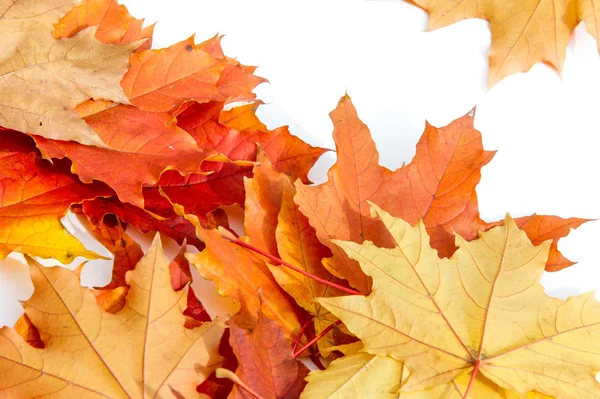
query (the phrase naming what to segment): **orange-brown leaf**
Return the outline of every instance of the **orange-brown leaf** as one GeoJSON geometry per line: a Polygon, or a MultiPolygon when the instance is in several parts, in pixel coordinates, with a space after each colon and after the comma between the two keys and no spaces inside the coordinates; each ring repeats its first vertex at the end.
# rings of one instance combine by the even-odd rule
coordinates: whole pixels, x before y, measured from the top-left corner
{"type": "Polygon", "coordinates": [[[381,233],[381,223],[370,217],[367,200],[378,203],[395,198],[394,187],[386,183],[389,179],[392,172],[378,164],[379,155],[366,125],[359,120],[350,98],[346,95],[340,101],[337,107],[330,115],[334,125],[333,137],[335,141],[338,160],[328,172],[328,182],[318,186],[307,186],[299,182],[296,183],[297,193],[295,200],[303,214],[307,216],[311,225],[316,230],[318,239],[332,250],[333,256],[326,264],[329,270],[338,277],[347,279],[351,285],[365,293],[370,291],[370,279],[360,269],[357,263],[348,258],[339,248],[329,241],[334,238],[362,243],[364,239],[374,241],[381,245],[391,245],[391,237],[381,233]]]}
{"type": "Polygon", "coordinates": [[[37,146],[47,158],[69,158],[73,163],[72,170],[85,182],[96,180],[103,181],[113,188],[121,200],[140,207],[144,206],[142,192],[142,187],[155,185],[164,171],[168,169],[175,169],[183,173],[200,172],[202,162],[215,153],[200,150],[191,136],[176,126],[169,114],[142,111],[130,106],[112,104],[104,102],[95,102],[87,106],[81,106],[77,109],[86,115],[84,119],[94,129],[109,148],[102,148],[66,141],[50,140],[35,136],[37,146]]]}
{"type": "Polygon", "coordinates": [[[300,327],[296,314],[297,310],[294,303],[276,282],[261,256],[237,245],[223,238],[219,232],[198,227],[197,232],[199,238],[207,247],[199,254],[185,254],[192,265],[197,268],[203,277],[214,282],[220,295],[231,297],[241,302],[250,317],[255,317],[264,302],[265,306],[263,310],[266,316],[274,320],[284,331],[288,338],[293,339],[298,332],[300,327]]]}
{"type": "Polygon", "coordinates": [[[81,31],[92,26],[97,26],[95,37],[100,41],[106,44],[124,44],[146,39],[146,41],[135,51],[142,51],[150,48],[152,43],[152,37],[154,25],[143,28],[143,19],[137,19],[132,17],[124,5],[119,5],[117,0],[83,0],[82,4],[75,7],[62,17],[54,26],[53,35],[55,39],[65,38],[69,38],[81,31]]]}
{"type": "Polygon", "coordinates": [[[27,314],[22,314],[15,324],[14,329],[28,344],[35,348],[41,349],[45,347],[44,343],[41,339],[39,331],[33,324],[27,314]]]}
{"type": "Polygon", "coordinates": [[[185,256],[187,240],[185,238],[180,249],[180,250],[176,256],[172,261],[169,266],[171,279],[171,286],[175,291],[179,291],[185,287],[192,279],[189,262],[185,256]]]}
{"type": "Polygon", "coordinates": [[[65,216],[71,204],[98,197],[111,195],[112,191],[101,183],[83,184],[69,173],[68,165],[63,162],[58,162],[52,165],[38,157],[32,141],[29,137],[13,131],[3,131],[0,137],[0,179],[2,186],[0,197],[0,258],[3,258],[13,251],[46,258],[52,257],[63,263],[70,263],[77,255],[93,259],[100,256],[89,251],[62,226],[60,219],[65,216]]]}
{"type": "MultiPolygon", "coordinates": [[[[230,322],[230,343],[237,357],[239,364],[236,374],[246,385],[265,399],[297,398],[306,384],[303,379],[308,373],[308,369],[294,357],[290,342],[286,340],[286,335],[277,323],[267,317],[263,313],[259,312],[257,325],[251,331],[237,325],[235,316],[230,322]]],[[[229,398],[236,399],[248,399],[255,398],[238,386],[234,386],[233,390],[229,398]]]]}
{"type": "MultiPolygon", "coordinates": [[[[191,134],[202,149],[216,151],[233,160],[256,160],[256,142],[261,145],[276,169],[293,177],[308,182],[308,171],[326,149],[313,147],[294,136],[284,126],[269,133],[251,130],[240,132],[220,124],[219,119],[223,104],[218,103],[194,104],[178,117],[178,125],[191,134]]],[[[208,175],[192,174],[185,177],[173,171],[168,171],[163,174],[158,184],[173,201],[184,206],[187,212],[202,218],[207,213],[222,205],[244,204],[244,195],[243,178],[251,175],[251,168],[233,164],[206,162],[201,170],[212,173],[208,175]]],[[[173,216],[171,204],[160,195],[158,188],[147,187],[144,191],[146,209],[162,216],[169,217],[173,216]]]]}
{"type": "Polygon", "coordinates": [[[481,135],[473,126],[474,114],[469,114],[440,129],[427,124],[423,134],[417,145],[416,154],[411,163],[395,171],[388,184],[393,186],[394,197],[384,199],[379,203],[394,215],[412,224],[422,219],[431,238],[431,244],[443,258],[450,256],[455,250],[453,231],[469,240],[475,239],[479,230],[485,229],[486,223],[480,219],[477,198],[475,189],[481,178],[481,168],[493,158],[494,152],[485,151],[482,144],[481,135]]]}
{"type": "Polygon", "coordinates": [[[518,227],[526,233],[533,245],[539,245],[543,242],[550,239],[552,240],[549,256],[546,266],[546,271],[559,271],[576,263],[564,257],[558,249],[558,240],[568,235],[571,229],[575,229],[591,219],[573,218],[564,219],[556,216],[540,215],[534,214],[534,215],[518,218],[514,220],[518,227]]]}
{"type": "Polygon", "coordinates": [[[105,215],[101,225],[92,225],[90,229],[95,238],[114,255],[114,259],[111,282],[101,289],[111,289],[126,285],[125,276],[127,272],[134,269],[136,264],[140,261],[143,256],[143,252],[139,244],[128,235],[125,231],[120,220],[112,215],[105,215]]]}
{"type": "MultiPolygon", "coordinates": [[[[322,259],[331,257],[331,251],[319,242],[314,229],[308,224],[308,220],[299,210],[293,199],[296,191],[289,177],[282,173],[275,171],[263,151],[259,151],[258,157],[259,165],[255,166],[252,179],[245,179],[246,196],[244,221],[244,229],[250,243],[255,246],[313,275],[338,284],[345,284],[340,280],[335,278],[322,265],[322,259]]],[[[313,300],[318,297],[326,297],[344,294],[335,289],[282,266],[269,264],[269,268],[280,286],[293,297],[297,304],[315,317],[315,326],[317,333],[337,320],[313,300]]],[[[328,340],[319,340],[320,347],[325,348],[328,340]]]]}
{"type": "Polygon", "coordinates": [[[142,110],[153,112],[168,112],[176,109],[188,101],[206,102],[211,100],[218,94],[216,85],[226,64],[225,60],[215,58],[195,46],[193,36],[167,48],[156,50],[147,50],[133,54],[130,59],[130,68],[123,78],[121,84],[132,105],[142,110]]]}

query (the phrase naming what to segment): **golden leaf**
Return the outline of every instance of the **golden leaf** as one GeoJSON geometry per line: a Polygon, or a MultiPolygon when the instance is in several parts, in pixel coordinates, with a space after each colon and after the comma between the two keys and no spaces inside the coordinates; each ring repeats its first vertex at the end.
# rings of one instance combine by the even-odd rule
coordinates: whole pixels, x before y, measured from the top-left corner
{"type": "MultiPolygon", "coordinates": [[[[372,213],[382,221],[396,243],[395,248],[380,248],[370,243],[336,242],[351,258],[358,261],[363,271],[373,279],[373,292],[367,297],[358,296],[318,299],[321,303],[344,322],[350,331],[362,340],[365,351],[373,355],[388,356],[405,363],[412,373],[401,389],[407,392],[431,389],[475,375],[474,382],[482,383],[484,377],[500,387],[521,395],[533,390],[562,398],[595,398],[600,396],[600,387],[595,377],[600,368],[600,343],[597,338],[600,328],[600,305],[590,292],[564,301],[546,296],[539,280],[543,273],[551,242],[547,241],[538,246],[533,246],[525,233],[507,216],[504,225],[480,234],[480,238],[470,242],[456,235],[457,252],[449,259],[440,259],[429,244],[429,237],[422,222],[412,226],[372,205],[372,213]]],[[[453,396],[426,396],[440,398],[453,396]]]]}
{"type": "Polygon", "coordinates": [[[0,398],[59,397],[164,398],[190,397],[197,394],[194,388],[219,366],[223,359],[216,353],[225,326],[222,320],[206,323],[202,327],[191,330],[184,328],[185,316],[181,313],[186,306],[187,288],[177,293],[170,286],[169,264],[157,235],[147,254],[127,276],[130,287],[125,307],[115,315],[104,312],[98,307],[91,290],[81,287],[77,276],[71,271],[61,268],[46,268],[28,258],[35,289],[34,294],[24,305],[26,313],[40,333],[45,349],[38,350],[31,347],[13,330],[5,327],[0,330],[0,398]]]}

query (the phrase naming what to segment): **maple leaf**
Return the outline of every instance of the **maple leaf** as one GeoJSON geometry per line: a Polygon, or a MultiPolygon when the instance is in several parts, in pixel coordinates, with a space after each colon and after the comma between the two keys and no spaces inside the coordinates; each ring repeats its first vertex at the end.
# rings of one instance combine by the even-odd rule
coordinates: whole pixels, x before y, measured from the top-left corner
{"type": "MultiPolygon", "coordinates": [[[[300,397],[304,399],[340,398],[395,399],[399,397],[397,392],[403,379],[403,372],[404,364],[390,357],[373,355],[361,351],[363,344],[359,342],[354,344],[346,345],[335,349],[343,352],[345,356],[332,362],[326,370],[316,370],[311,372],[306,379],[308,383],[300,397]]],[[[400,397],[404,399],[404,393],[400,397]]]]}
{"type": "Polygon", "coordinates": [[[157,184],[162,173],[169,169],[175,169],[181,173],[201,173],[201,164],[205,161],[227,161],[226,158],[212,151],[203,151],[198,148],[192,137],[175,125],[172,117],[167,114],[142,111],[130,106],[114,104],[107,102],[88,102],[80,105],[77,110],[87,123],[93,127],[108,148],[82,145],[74,142],[53,140],[36,137],[36,144],[45,157],[61,159],[67,156],[73,163],[72,171],[78,175],[83,182],[98,180],[105,182],[114,189],[121,201],[131,203],[141,208],[145,207],[141,188],[157,184]]]}
{"type": "MultiPolygon", "coordinates": [[[[309,145],[290,133],[287,128],[283,127],[270,132],[255,130],[238,131],[220,123],[223,107],[222,103],[213,102],[205,104],[193,104],[178,116],[178,125],[185,130],[194,138],[201,149],[216,151],[235,161],[242,160],[255,161],[257,152],[256,143],[260,144],[277,170],[308,183],[307,173],[320,156],[327,150],[309,145]]],[[[164,217],[174,217],[172,206],[159,192],[159,187],[175,202],[185,207],[186,211],[201,218],[207,213],[223,205],[244,204],[244,191],[243,178],[251,176],[251,167],[227,163],[208,162],[203,167],[203,171],[210,175],[192,174],[185,177],[174,171],[168,171],[163,174],[157,186],[144,189],[146,209],[164,217]]]]}
{"type": "Polygon", "coordinates": [[[37,350],[31,347],[11,328],[0,329],[0,365],[4,372],[0,385],[0,394],[4,397],[63,396],[67,397],[98,396],[114,398],[137,398],[153,396],[170,397],[190,397],[196,393],[195,388],[223,361],[216,351],[225,326],[222,320],[204,324],[201,328],[189,330],[184,327],[185,316],[180,311],[185,308],[187,289],[177,293],[172,290],[169,283],[168,262],[157,235],[148,252],[133,271],[128,273],[128,280],[132,283],[125,307],[115,315],[101,311],[97,306],[92,291],[80,286],[77,276],[71,271],[61,268],[46,268],[28,258],[35,289],[33,296],[23,303],[27,315],[38,329],[46,349],[37,350]]]}
{"type": "MultiPolygon", "coordinates": [[[[230,333],[230,343],[239,363],[236,374],[242,382],[265,399],[289,398],[298,397],[306,383],[303,379],[308,373],[308,369],[300,362],[294,356],[290,342],[286,340],[286,336],[279,325],[259,311],[256,325],[249,329],[244,326],[239,326],[236,322],[240,316],[235,316],[229,321],[230,333]]],[[[229,398],[254,398],[236,384],[229,398]]],[[[246,321],[242,318],[242,324],[246,321]]]]}
{"type": "MultiPolygon", "coordinates": [[[[411,374],[401,389],[408,392],[453,386],[453,382],[470,374],[470,380],[461,396],[468,397],[469,386],[476,382],[487,384],[483,377],[502,388],[520,394],[534,391],[563,398],[598,398],[600,386],[595,377],[600,368],[600,346],[593,337],[600,332],[600,305],[590,292],[564,301],[546,296],[539,280],[543,273],[551,244],[548,240],[538,246],[534,245],[507,215],[504,225],[479,234],[480,238],[470,242],[457,235],[456,243],[459,248],[450,259],[441,259],[429,245],[429,237],[422,221],[413,226],[401,219],[394,218],[373,204],[372,214],[380,219],[396,242],[394,248],[381,248],[367,241],[362,244],[344,241],[335,241],[349,256],[358,261],[364,272],[373,278],[373,291],[368,297],[356,296],[318,299],[320,303],[342,320],[350,330],[362,340],[365,351],[373,355],[388,356],[405,363],[411,374]]],[[[446,394],[424,396],[440,398],[452,397],[450,390],[445,389],[446,394]]]]}
{"type": "Polygon", "coordinates": [[[593,1],[569,0],[559,2],[532,0],[504,0],[500,1],[482,0],[457,1],[453,0],[409,0],[430,14],[429,23],[429,30],[437,29],[468,18],[480,18],[489,21],[492,39],[489,57],[489,87],[513,73],[528,71],[535,63],[545,62],[561,72],[565,60],[566,48],[573,32],[580,20],[585,22],[589,33],[600,43],[600,6],[593,1]]]}
{"type": "Polygon", "coordinates": [[[116,0],[83,0],[80,4],[71,9],[55,24],[52,34],[54,38],[69,38],[81,31],[92,26],[97,26],[95,34],[96,39],[106,44],[124,44],[146,39],[143,44],[138,47],[136,51],[148,50],[151,46],[154,24],[143,29],[143,19],[137,19],[132,17],[124,5],[119,5],[116,0]]]}
{"type": "Polygon", "coordinates": [[[241,303],[247,318],[251,319],[256,318],[263,302],[262,312],[279,325],[291,341],[300,330],[297,314],[298,310],[293,302],[276,282],[268,268],[263,257],[249,250],[242,248],[222,237],[219,231],[205,229],[198,225],[196,232],[199,238],[206,247],[200,254],[186,253],[187,260],[200,272],[203,278],[216,282],[217,291],[220,295],[234,298],[241,303]]]}
{"type": "Polygon", "coordinates": [[[4,130],[0,136],[0,181],[2,181],[2,194],[0,198],[0,258],[4,258],[12,251],[45,258],[54,258],[63,263],[70,263],[77,255],[91,259],[102,258],[95,253],[88,250],[62,226],[60,219],[65,216],[71,204],[98,197],[111,195],[112,191],[101,183],[83,184],[70,174],[68,165],[61,163],[51,165],[37,156],[37,152],[30,138],[17,132],[4,130]]]}
{"type": "Polygon", "coordinates": [[[550,249],[550,254],[546,266],[546,271],[559,271],[576,263],[565,258],[560,252],[557,247],[559,239],[568,235],[571,229],[575,229],[584,223],[592,220],[589,219],[577,218],[570,218],[566,219],[555,216],[543,215],[535,215],[518,218],[514,220],[518,227],[525,232],[534,245],[538,245],[551,238],[552,242],[550,249]]]}
{"type": "Polygon", "coordinates": [[[212,100],[217,94],[216,85],[225,66],[227,60],[215,58],[195,45],[193,36],[167,48],[155,50],[148,50],[132,54],[130,61],[130,68],[123,77],[121,84],[132,105],[144,111],[157,112],[169,112],[175,110],[188,101],[206,102],[212,100]]]}
{"type": "MultiPolygon", "coordinates": [[[[475,188],[481,178],[481,168],[491,160],[495,153],[483,150],[481,135],[473,126],[474,115],[467,115],[442,128],[436,128],[428,124],[417,146],[416,154],[411,163],[393,171],[378,165],[379,155],[366,125],[361,122],[349,97],[345,95],[340,101],[337,107],[330,115],[334,125],[334,136],[338,158],[337,162],[328,172],[328,181],[322,185],[310,187],[296,181],[297,194],[294,199],[317,232],[318,239],[332,250],[334,256],[323,263],[337,277],[348,279],[350,284],[364,293],[369,293],[370,280],[346,254],[330,242],[331,239],[351,240],[359,243],[366,239],[373,241],[380,246],[394,245],[390,236],[383,232],[381,222],[370,217],[367,201],[371,201],[381,206],[394,215],[414,224],[422,218],[431,238],[431,245],[443,256],[449,256],[455,251],[453,230],[467,239],[475,239],[478,231],[489,229],[503,222],[487,223],[480,218],[475,188]]],[[[549,230],[544,238],[557,240],[570,230],[566,228],[549,230]]],[[[534,223],[526,229],[533,239],[538,234],[534,223]]],[[[538,220],[547,223],[555,217],[537,216],[538,220]]],[[[562,259],[554,245],[552,258],[562,259]]],[[[577,221],[584,223],[585,219],[574,219],[570,225],[576,227],[577,221]]]]}
{"type": "Polygon", "coordinates": [[[257,97],[253,91],[260,83],[267,82],[267,80],[254,74],[256,67],[244,65],[233,59],[224,55],[221,45],[221,40],[223,36],[217,35],[212,38],[205,41],[197,45],[197,48],[202,50],[208,53],[215,58],[222,59],[226,61],[225,65],[216,84],[217,88],[217,95],[213,97],[212,101],[227,103],[238,101],[249,101],[253,100],[257,97]]]}
{"type": "MultiPolygon", "coordinates": [[[[293,200],[296,191],[290,178],[285,174],[275,171],[263,151],[259,150],[257,159],[259,163],[253,170],[253,178],[245,179],[246,203],[245,201],[244,229],[249,243],[312,275],[331,282],[344,285],[342,281],[334,277],[321,264],[322,259],[331,256],[330,250],[319,242],[314,229],[309,225],[306,217],[302,214],[293,200]]],[[[314,298],[341,295],[342,291],[288,268],[269,264],[269,268],[278,284],[295,300],[298,305],[309,312],[314,318],[315,329],[318,334],[337,319],[315,302],[314,298]]],[[[317,341],[321,350],[326,349],[333,340],[331,332],[327,338],[317,341]]]]}
{"type": "Polygon", "coordinates": [[[69,140],[100,146],[105,145],[94,131],[71,110],[80,103],[90,98],[128,103],[127,98],[119,83],[127,70],[129,57],[140,43],[136,42],[124,45],[106,45],[94,38],[94,28],[87,29],[68,39],[55,40],[51,33],[53,24],[78,1],[72,0],[48,0],[44,1],[26,0],[1,0],[0,5],[0,41],[4,44],[0,61],[0,75],[4,83],[0,89],[0,124],[5,127],[54,139],[69,140]]]}

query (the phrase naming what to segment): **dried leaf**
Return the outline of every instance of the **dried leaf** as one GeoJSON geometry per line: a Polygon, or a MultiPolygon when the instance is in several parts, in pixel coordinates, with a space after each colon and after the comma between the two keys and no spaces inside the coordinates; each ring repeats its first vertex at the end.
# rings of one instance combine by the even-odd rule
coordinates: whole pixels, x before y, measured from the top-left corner
{"type": "MultiPolygon", "coordinates": [[[[286,334],[276,323],[259,311],[257,324],[251,331],[237,325],[235,316],[229,323],[231,332],[230,343],[238,359],[239,365],[235,375],[255,392],[265,399],[293,398],[298,396],[306,383],[302,380],[308,373],[308,369],[294,357],[290,342],[286,340],[286,334]]],[[[235,385],[229,399],[255,398],[235,385]]]]}
{"type": "Polygon", "coordinates": [[[116,0],[84,0],[78,5],[65,14],[54,26],[53,35],[55,39],[64,38],[69,38],[89,27],[98,26],[94,37],[103,43],[110,44],[124,44],[138,41],[143,39],[147,40],[136,50],[139,51],[150,49],[152,42],[152,37],[154,25],[143,28],[143,20],[133,18],[124,5],[119,5],[116,0]]]}
{"type": "MultiPolygon", "coordinates": [[[[240,132],[218,123],[223,105],[219,103],[193,104],[178,118],[178,125],[188,132],[196,141],[201,149],[217,151],[233,160],[245,160],[252,161],[256,159],[257,143],[262,146],[276,169],[293,177],[308,182],[307,173],[326,149],[311,146],[289,133],[287,128],[280,128],[268,133],[248,130],[240,132]]],[[[244,204],[243,178],[251,176],[251,167],[224,163],[208,162],[203,165],[203,172],[212,172],[208,176],[196,174],[185,176],[173,171],[168,171],[162,175],[158,185],[173,201],[184,206],[187,212],[202,218],[209,212],[223,205],[244,204]]],[[[144,190],[146,209],[161,216],[174,217],[171,204],[160,195],[158,188],[149,187],[144,190]]]]}
{"type": "MultiPolygon", "coordinates": [[[[539,280],[543,273],[551,244],[548,240],[536,248],[508,215],[504,225],[480,234],[480,238],[470,242],[457,235],[456,242],[459,248],[450,259],[440,259],[429,245],[429,237],[422,221],[413,226],[373,206],[373,212],[384,224],[396,242],[395,248],[380,248],[369,242],[358,244],[352,242],[336,241],[351,257],[359,262],[364,272],[373,278],[373,292],[367,297],[357,296],[319,299],[320,303],[342,320],[350,330],[362,340],[365,351],[373,355],[388,356],[404,363],[412,373],[401,389],[407,392],[433,389],[439,386],[449,386],[470,373],[478,383],[487,384],[482,377],[521,396],[532,390],[548,395],[564,398],[592,398],[600,394],[600,386],[595,377],[600,368],[600,347],[592,337],[600,331],[600,305],[590,292],[564,301],[546,296],[539,280]]],[[[452,395],[447,389],[445,394],[431,394],[425,397],[446,398],[452,395]]]]}
{"type": "Polygon", "coordinates": [[[575,28],[580,21],[585,22],[589,33],[600,42],[600,26],[597,22],[600,18],[600,6],[593,1],[571,0],[562,1],[514,0],[491,1],[487,0],[473,0],[456,2],[455,0],[410,0],[430,14],[429,29],[437,29],[468,18],[480,18],[489,21],[492,37],[492,43],[490,51],[489,83],[490,87],[506,76],[515,73],[528,71],[535,63],[544,62],[562,72],[567,45],[575,28]]]}
{"type": "Polygon", "coordinates": [[[66,157],[72,160],[73,164],[72,170],[85,182],[96,180],[103,181],[115,190],[120,200],[140,207],[144,207],[142,187],[156,185],[165,170],[175,169],[182,173],[201,173],[201,163],[208,159],[218,161],[227,159],[211,151],[203,151],[198,148],[191,136],[176,126],[169,114],[141,111],[133,107],[102,102],[94,102],[81,105],[78,110],[88,124],[93,127],[108,148],[102,148],[87,146],[72,142],[36,138],[37,146],[46,157],[60,159],[66,157]]]}
{"type": "Polygon", "coordinates": [[[112,191],[101,183],[83,184],[70,174],[68,165],[59,162],[53,166],[39,158],[30,138],[17,132],[3,131],[0,137],[0,181],[2,181],[2,194],[0,198],[0,260],[13,251],[45,258],[54,258],[66,265],[79,255],[93,260],[102,256],[88,250],[62,226],[60,219],[65,216],[71,204],[101,196],[110,196],[112,191]]]}
{"type": "Polygon", "coordinates": [[[127,98],[119,83],[127,69],[130,54],[139,46],[139,42],[122,45],[105,45],[94,37],[95,29],[87,29],[68,39],[55,40],[51,33],[53,24],[78,2],[74,0],[0,0],[0,40],[3,44],[2,56],[0,56],[0,75],[4,84],[0,87],[0,124],[5,127],[57,140],[72,140],[85,144],[105,146],[98,134],[71,110],[89,98],[127,103],[127,98]]]}
{"type": "Polygon", "coordinates": [[[218,231],[197,227],[198,238],[205,244],[206,248],[199,254],[189,253],[185,255],[189,261],[200,273],[204,278],[215,282],[219,295],[231,297],[239,301],[247,311],[249,318],[255,318],[261,308],[261,304],[264,303],[263,311],[267,317],[275,321],[283,330],[289,339],[293,339],[300,329],[294,304],[287,295],[276,282],[262,257],[223,238],[218,231]]]}
{"type": "Polygon", "coordinates": [[[81,287],[75,274],[63,268],[46,268],[29,259],[35,289],[34,296],[23,304],[27,314],[39,330],[46,347],[42,350],[31,349],[13,329],[6,328],[0,329],[0,366],[4,372],[0,385],[0,394],[4,397],[62,396],[69,397],[96,396],[102,395],[113,398],[139,398],[151,396],[176,397],[172,389],[187,398],[196,394],[195,388],[222,362],[217,350],[224,327],[222,320],[204,324],[201,328],[190,330],[184,328],[185,317],[180,311],[185,307],[187,290],[175,293],[169,283],[168,263],[157,235],[149,251],[133,271],[128,273],[128,280],[132,283],[127,299],[127,304],[117,315],[101,312],[90,290],[81,287]]]}
{"type": "MultiPolygon", "coordinates": [[[[374,242],[379,246],[393,246],[392,238],[383,231],[381,223],[369,216],[367,201],[371,201],[383,207],[393,215],[413,224],[422,218],[431,238],[431,245],[443,256],[450,256],[455,250],[453,232],[457,232],[468,240],[476,238],[478,231],[486,230],[503,222],[487,223],[480,219],[475,188],[481,178],[481,168],[493,158],[493,152],[483,150],[480,133],[473,128],[473,115],[467,115],[442,128],[436,128],[427,124],[423,135],[417,145],[416,155],[411,163],[393,172],[378,165],[378,153],[367,127],[359,119],[349,97],[345,95],[331,115],[334,126],[334,137],[338,154],[338,160],[328,173],[329,181],[322,185],[308,186],[296,182],[297,194],[294,199],[317,232],[318,239],[332,250],[334,256],[323,264],[337,277],[347,279],[351,285],[365,293],[370,291],[370,279],[336,246],[330,243],[331,239],[350,240],[359,243],[366,239],[374,242]]],[[[569,231],[553,230],[546,238],[558,239],[569,231]]],[[[550,223],[553,217],[539,216],[540,220],[550,223]]],[[[557,250],[553,247],[553,257],[557,250]]]]}
{"type": "Polygon", "coordinates": [[[154,50],[148,50],[136,53],[131,56],[129,69],[122,79],[121,84],[132,105],[143,111],[158,112],[169,112],[176,109],[188,101],[206,102],[212,100],[217,94],[216,84],[225,65],[225,60],[215,58],[204,51],[196,47],[193,36],[185,40],[164,49],[154,50]]]}

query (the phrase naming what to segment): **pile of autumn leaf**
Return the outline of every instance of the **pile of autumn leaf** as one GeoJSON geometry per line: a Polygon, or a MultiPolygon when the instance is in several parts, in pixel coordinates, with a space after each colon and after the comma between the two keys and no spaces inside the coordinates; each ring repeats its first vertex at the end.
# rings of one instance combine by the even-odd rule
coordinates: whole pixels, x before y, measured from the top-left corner
{"type": "Polygon", "coordinates": [[[480,179],[480,170],[494,155],[484,150],[471,113],[441,129],[427,125],[412,162],[393,172],[378,165],[378,153],[367,127],[360,121],[348,95],[331,114],[338,157],[324,185],[311,186],[306,174],[325,150],[307,145],[283,127],[270,131],[253,114],[259,103],[252,91],[262,80],[249,68],[223,54],[217,37],[197,45],[192,38],[164,49],[151,50],[152,26],[147,28],[113,0],[0,0],[0,257],[15,251],[26,255],[35,290],[15,328],[0,329],[0,398],[62,397],[136,398],[140,397],[323,398],[598,398],[600,387],[594,377],[600,369],[600,308],[591,293],[564,301],[547,297],[538,281],[544,270],[555,271],[573,265],[557,250],[557,240],[586,220],[537,215],[488,223],[480,219],[475,188],[480,179]],[[98,258],[65,230],[60,221],[69,209],[87,219],[96,238],[115,255],[111,283],[91,290],[80,286],[79,271],[42,267],[33,257],[52,258],[67,264],[77,257],[98,258]],[[190,287],[190,263],[204,278],[214,281],[220,294],[238,300],[241,310],[230,318],[211,319],[190,287]],[[223,206],[244,206],[246,236],[238,238],[230,228],[223,206]],[[125,231],[126,226],[145,232],[159,232],[146,255],[125,231]],[[183,245],[180,254],[170,262],[162,250],[160,234],[183,245]],[[297,357],[308,355],[319,370],[310,372],[297,357]],[[186,244],[197,247],[200,253],[186,253],[186,244]]]}

